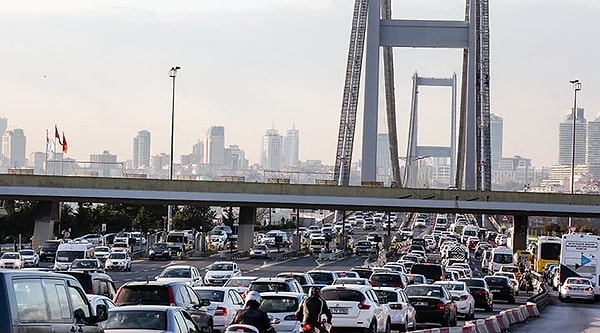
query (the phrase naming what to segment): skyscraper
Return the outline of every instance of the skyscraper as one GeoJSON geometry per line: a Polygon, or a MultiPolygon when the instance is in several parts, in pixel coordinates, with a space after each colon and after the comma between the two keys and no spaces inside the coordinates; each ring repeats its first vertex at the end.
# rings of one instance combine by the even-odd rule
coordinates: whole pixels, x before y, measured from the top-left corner
{"type": "Polygon", "coordinates": [[[133,138],[133,168],[135,169],[142,168],[150,166],[150,159],[151,137],[151,133],[146,130],[142,130],[137,132],[137,136],[133,138]]]}
{"type": "Polygon", "coordinates": [[[287,130],[285,137],[283,139],[283,154],[282,167],[297,167],[299,164],[299,131],[294,126],[291,130],[287,130]]]}
{"type": "Polygon", "coordinates": [[[210,127],[206,134],[206,145],[205,164],[220,166],[224,165],[225,153],[225,136],[224,131],[225,131],[223,126],[214,126],[210,127]]]}
{"type": "Polygon", "coordinates": [[[26,156],[26,137],[24,134],[23,129],[16,128],[13,130],[6,131],[2,137],[2,144],[4,160],[4,165],[10,168],[20,168],[27,167],[26,156]]]}
{"type": "MultiPolygon", "coordinates": [[[[572,149],[573,121],[571,109],[567,113],[564,120],[559,124],[559,154],[558,165],[572,165],[572,149]]],[[[586,120],[584,116],[584,108],[577,108],[575,127],[575,165],[581,165],[586,164],[587,131],[586,120]]]]}
{"type": "Polygon", "coordinates": [[[100,177],[113,177],[122,176],[123,174],[122,166],[117,163],[117,155],[112,154],[108,151],[104,150],[101,154],[90,154],[91,167],[97,171],[100,177]]]}
{"type": "Polygon", "coordinates": [[[498,169],[500,164],[500,159],[502,158],[503,148],[503,118],[496,114],[492,113],[490,115],[490,135],[491,143],[490,141],[491,157],[491,169],[498,169]]]}
{"type": "Polygon", "coordinates": [[[592,121],[588,122],[588,128],[587,132],[588,136],[587,141],[588,146],[587,149],[587,164],[600,164],[600,112],[597,117],[592,121]]]}
{"type": "Polygon", "coordinates": [[[271,170],[276,171],[280,170],[282,159],[282,152],[283,138],[276,129],[269,129],[263,137],[261,151],[261,165],[264,170],[271,170]]]}
{"type": "Polygon", "coordinates": [[[245,152],[237,145],[231,145],[225,149],[225,165],[228,169],[235,170],[243,170],[248,168],[248,162],[245,156],[245,152]]]}

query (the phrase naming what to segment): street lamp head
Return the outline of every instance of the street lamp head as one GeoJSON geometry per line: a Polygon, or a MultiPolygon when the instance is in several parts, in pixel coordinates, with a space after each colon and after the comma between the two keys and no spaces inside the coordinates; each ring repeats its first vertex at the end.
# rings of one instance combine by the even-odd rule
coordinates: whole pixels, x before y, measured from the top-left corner
{"type": "Polygon", "coordinates": [[[577,79],[573,80],[568,81],[573,84],[577,83],[580,81],[577,79]]]}
{"type": "Polygon", "coordinates": [[[181,67],[177,66],[173,67],[172,67],[169,72],[169,76],[171,77],[175,77],[177,73],[177,71],[181,69],[181,67]]]}
{"type": "Polygon", "coordinates": [[[573,80],[568,81],[572,84],[575,91],[576,92],[581,90],[581,82],[577,79],[573,80]]]}

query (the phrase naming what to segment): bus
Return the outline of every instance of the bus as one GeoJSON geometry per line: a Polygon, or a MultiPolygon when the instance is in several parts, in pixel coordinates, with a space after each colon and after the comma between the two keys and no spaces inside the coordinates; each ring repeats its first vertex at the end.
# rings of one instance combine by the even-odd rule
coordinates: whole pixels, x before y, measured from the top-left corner
{"type": "Polygon", "coordinates": [[[599,276],[600,265],[598,265],[598,258],[600,255],[599,249],[600,245],[600,236],[580,233],[572,233],[562,235],[562,244],[560,256],[560,285],[569,277],[582,277],[590,279],[597,287],[600,283],[599,276]]]}
{"type": "Polygon", "coordinates": [[[538,273],[542,273],[547,264],[559,264],[561,249],[561,238],[552,236],[539,236],[537,242],[535,253],[535,271],[538,273]]]}

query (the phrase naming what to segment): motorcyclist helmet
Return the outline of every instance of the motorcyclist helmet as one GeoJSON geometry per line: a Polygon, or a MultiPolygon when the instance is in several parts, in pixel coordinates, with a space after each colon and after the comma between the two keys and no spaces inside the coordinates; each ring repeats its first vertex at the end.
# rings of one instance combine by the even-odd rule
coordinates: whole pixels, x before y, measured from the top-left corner
{"type": "Polygon", "coordinates": [[[245,298],[246,304],[247,305],[249,301],[254,301],[260,304],[261,300],[261,295],[256,291],[251,291],[247,293],[245,298]]]}

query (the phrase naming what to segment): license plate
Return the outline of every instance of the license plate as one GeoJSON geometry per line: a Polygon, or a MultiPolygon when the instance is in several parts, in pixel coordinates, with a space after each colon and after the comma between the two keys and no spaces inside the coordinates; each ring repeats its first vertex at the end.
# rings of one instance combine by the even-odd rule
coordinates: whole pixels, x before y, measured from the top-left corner
{"type": "Polygon", "coordinates": [[[430,304],[427,302],[416,302],[415,301],[414,306],[427,306],[430,304]]]}
{"type": "Polygon", "coordinates": [[[346,308],[331,308],[330,310],[332,314],[348,314],[348,309],[346,308]]]}
{"type": "Polygon", "coordinates": [[[493,293],[497,293],[501,291],[498,289],[491,289],[490,291],[493,293]]]}

